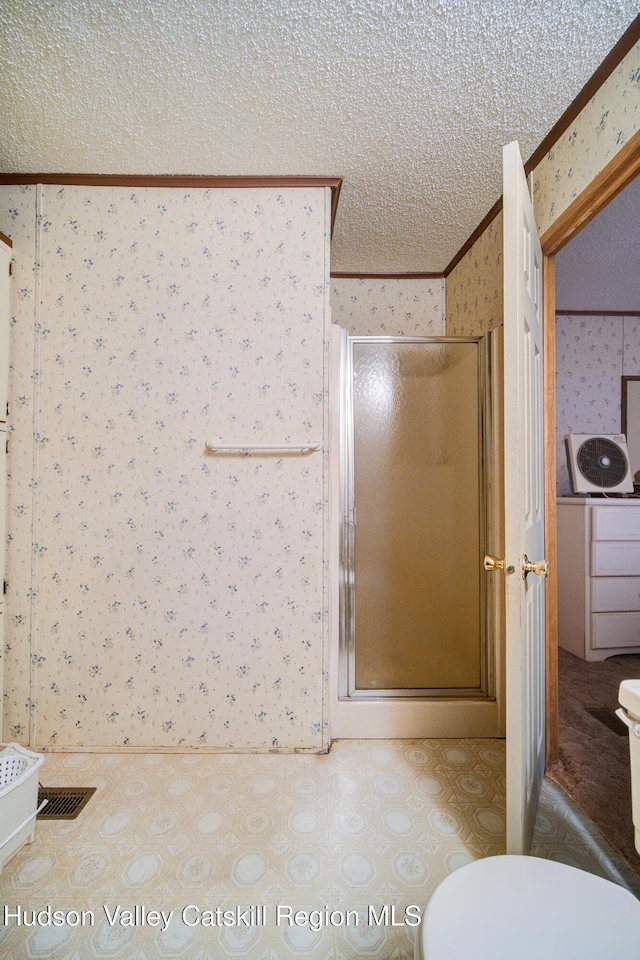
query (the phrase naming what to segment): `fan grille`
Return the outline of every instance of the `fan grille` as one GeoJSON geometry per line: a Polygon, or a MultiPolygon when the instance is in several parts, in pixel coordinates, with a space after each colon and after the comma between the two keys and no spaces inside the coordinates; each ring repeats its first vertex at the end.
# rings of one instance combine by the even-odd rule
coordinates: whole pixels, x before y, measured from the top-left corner
{"type": "Polygon", "coordinates": [[[621,483],[627,472],[627,462],[623,452],[619,446],[606,438],[594,437],[585,441],[579,448],[577,454],[577,465],[584,478],[594,485],[606,488],[614,487],[621,483]]]}

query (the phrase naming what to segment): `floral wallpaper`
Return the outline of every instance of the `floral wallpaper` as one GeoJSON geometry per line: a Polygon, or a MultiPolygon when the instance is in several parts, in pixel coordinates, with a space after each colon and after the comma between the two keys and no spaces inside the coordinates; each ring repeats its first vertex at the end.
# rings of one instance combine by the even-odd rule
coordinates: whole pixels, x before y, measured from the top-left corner
{"type": "Polygon", "coordinates": [[[556,321],[556,384],[557,492],[559,497],[571,493],[563,439],[565,434],[616,434],[621,432],[621,376],[640,376],[640,325],[638,318],[626,316],[557,316],[556,321]]]}
{"type": "Polygon", "coordinates": [[[348,331],[352,336],[442,336],[445,332],[445,299],[444,280],[430,279],[414,279],[332,278],[331,283],[331,299],[332,321],[348,331]]]}
{"type": "Polygon", "coordinates": [[[323,189],[182,190],[178,189],[46,186],[25,191],[2,187],[1,228],[12,237],[21,267],[15,326],[9,539],[10,628],[7,632],[8,686],[5,734],[28,740],[28,662],[34,672],[31,743],[42,746],[202,747],[256,750],[325,749],[326,598],[323,554],[326,522],[325,455],[214,456],[205,451],[206,438],[217,435],[227,442],[306,440],[326,436],[326,323],[328,319],[328,199],[323,189]]]}
{"type": "Polygon", "coordinates": [[[502,212],[491,223],[446,279],[446,328],[448,336],[477,336],[489,331],[503,323],[502,212]]]}
{"type": "MultiPolygon", "coordinates": [[[[543,233],[605,166],[640,127],[640,41],[633,48],[534,170],[534,207],[539,233],[543,233]]],[[[449,335],[473,334],[486,331],[502,323],[502,217],[500,213],[492,222],[446,279],[447,331],[449,335]]]]}
{"type": "Polygon", "coordinates": [[[534,203],[539,233],[543,233],[596,176],[640,127],[640,41],[631,50],[548,153],[534,170],[534,203]]]}

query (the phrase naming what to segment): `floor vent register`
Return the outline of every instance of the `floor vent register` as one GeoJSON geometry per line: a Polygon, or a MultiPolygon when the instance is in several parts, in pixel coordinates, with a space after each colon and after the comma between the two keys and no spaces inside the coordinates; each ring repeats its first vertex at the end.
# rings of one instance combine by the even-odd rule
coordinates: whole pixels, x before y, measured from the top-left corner
{"type": "Polygon", "coordinates": [[[95,787],[40,787],[38,793],[38,807],[45,799],[49,801],[44,808],[38,815],[38,819],[43,820],[59,819],[64,820],[71,820],[76,818],[96,791],[95,787]]]}

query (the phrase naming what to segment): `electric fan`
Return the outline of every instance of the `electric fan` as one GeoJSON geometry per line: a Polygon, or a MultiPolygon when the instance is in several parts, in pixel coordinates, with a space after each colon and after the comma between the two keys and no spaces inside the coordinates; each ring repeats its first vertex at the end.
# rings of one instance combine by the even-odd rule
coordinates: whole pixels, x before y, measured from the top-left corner
{"type": "Polygon", "coordinates": [[[573,494],[610,493],[633,493],[633,480],[630,467],[625,435],[583,435],[569,434],[564,437],[571,488],[573,494]]]}

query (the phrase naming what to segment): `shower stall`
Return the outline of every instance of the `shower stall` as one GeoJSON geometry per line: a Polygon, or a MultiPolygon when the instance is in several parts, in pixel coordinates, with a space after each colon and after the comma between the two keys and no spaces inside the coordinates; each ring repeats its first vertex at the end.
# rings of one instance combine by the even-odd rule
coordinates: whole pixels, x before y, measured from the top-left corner
{"type": "Polygon", "coordinates": [[[342,331],[340,374],[340,629],[338,667],[338,697],[340,701],[392,701],[495,700],[495,650],[489,640],[490,616],[482,559],[487,545],[487,475],[491,426],[488,383],[490,355],[488,338],[351,337],[342,331]]]}

